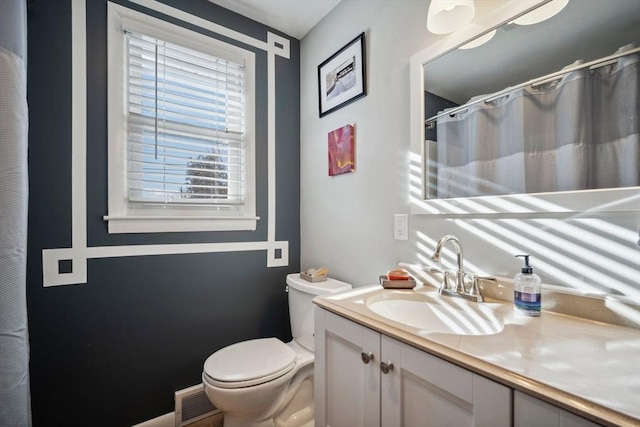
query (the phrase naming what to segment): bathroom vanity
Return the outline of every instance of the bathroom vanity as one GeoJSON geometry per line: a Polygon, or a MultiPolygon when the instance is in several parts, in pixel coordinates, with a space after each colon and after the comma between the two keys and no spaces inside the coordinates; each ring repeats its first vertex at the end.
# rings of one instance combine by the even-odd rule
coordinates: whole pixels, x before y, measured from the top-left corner
{"type": "MultiPolygon", "coordinates": [[[[482,304],[439,295],[432,287],[419,287],[414,290],[387,290],[377,285],[355,289],[345,293],[315,298],[315,409],[317,426],[513,426],[517,427],[550,426],[595,426],[599,425],[640,426],[640,330],[545,310],[540,318],[521,317],[514,313],[511,302],[489,298],[482,304]]],[[[576,305],[577,296],[560,296],[553,300],[558,305],[576,305]]],[[[638,312],[631,309],[632,317],[637,318],[638,312]]],[[[585,304],[595,306],[591,298],[585,304]]]]}

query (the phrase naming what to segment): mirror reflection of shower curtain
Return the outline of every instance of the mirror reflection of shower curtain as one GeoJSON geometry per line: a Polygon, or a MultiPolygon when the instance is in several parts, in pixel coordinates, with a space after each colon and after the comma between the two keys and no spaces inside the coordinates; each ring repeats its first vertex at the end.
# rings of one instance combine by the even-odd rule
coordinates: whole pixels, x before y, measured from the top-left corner
{"type": "Polygon", "coordinates": [[[489,103],[478,103],[454,115],[448,115],[438,120],[437,179],[437,198],[468,197],[483,195],[497,195],[524,192],[525,188],[523,161],[523,149],[524,143],[521,104],[509,102],[510,95],[489,103]]]}
{"type": "Polygon", "coordinates": [[[566,74],[559,78],[547,83],[523,88],[523,116],[526,127],[523,132],[527,137],[524,144],[525,178],[525,193],[535,193],[589,189],[589,155],[591,119],[590,80],[587,68],[566,74]]]}
{"type": "Polygon", "coordinates": [[[638,55],[622,57],[614,64],[591,71],[586,68],[568,73],[554,80],[515,90],[498,99],[469,106],[466,110],[438,119],[437,170],[436,177],[438,198],[464,197],[577,190],[640,185],[638,127],[638,55]]]}
{"type": "Polygon", "coordinates": [[[593,133],[592,164],[594,180],[593,188],[627,187],[640,185],[640,74],[640,53],[619,58],[617,62],[594,70],[593,110],[593,133]]]}

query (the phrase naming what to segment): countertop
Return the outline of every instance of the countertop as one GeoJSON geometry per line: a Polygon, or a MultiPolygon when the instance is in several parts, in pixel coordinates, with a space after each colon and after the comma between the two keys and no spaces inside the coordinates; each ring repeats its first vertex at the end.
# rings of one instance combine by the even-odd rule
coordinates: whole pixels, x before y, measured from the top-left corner
{"type": "Polygon", "coordinates": [[[500,333],[488,335],[462,335],[435,333],[396,322],[375,313],[367,307],[367,300],[395,297],[399,293],[425,293],[441,299],[443,303],[460,305],[461,299],[437,295],[433,288],[420,286],[413,290],[391,290],[375,285],[355,289],[343,293],[316,297],[314,301],[318,306],[503,384],[526,393],[601,424],[619,426],[640,426],[640,329],[616,325],[544,310],[540,317],[527,317],[515,313],[510,302],[487,299],[484,303],[466,302],[494,315],[505,325],[500,333]]]}

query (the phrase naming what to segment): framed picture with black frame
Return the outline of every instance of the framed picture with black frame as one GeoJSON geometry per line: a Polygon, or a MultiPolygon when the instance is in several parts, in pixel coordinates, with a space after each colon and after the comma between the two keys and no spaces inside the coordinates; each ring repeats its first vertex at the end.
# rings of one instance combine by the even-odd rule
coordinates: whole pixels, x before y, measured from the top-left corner
{"type": "Polygon", "coordinates": [[[319,113],[320,118],[347,105],[352,102],[366,95],[365,50],[365,38],[363,32],[318,66],[319,113]]]}

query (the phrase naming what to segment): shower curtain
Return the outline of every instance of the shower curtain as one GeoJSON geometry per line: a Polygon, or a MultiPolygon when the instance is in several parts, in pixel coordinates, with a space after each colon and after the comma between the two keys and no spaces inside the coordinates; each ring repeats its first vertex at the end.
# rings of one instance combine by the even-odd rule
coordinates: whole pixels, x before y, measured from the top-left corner
{"type": "Polygon", "coordinates": [[[1,0],[0,5],[0,427],[31,426],[29,375],[29,349],[26,304],[26,264],[28,183],[27,166],[27,141],[28,121],[26,91],[26,0],[1,0]]]}
{"type": "MultiPolygon", "coordinates": [[[[640,185],[639,112],[638,107],[640,84],[638,70],[640,55],[634,54],[619,58],[615,63],[590,70],[585,68],[567,73],[553,80],[511,91],[500,98],[470,105],[465,110],[438,118],[435,180],[437,198],[445,198],[562,191],[635,186],[640,185]]],[[[485,96],[471,98],[471,102],[485,96]]]]}
{"type": "MultiPolygon", "coordinates": [[[[596,69],[594,73],[595,80],[593,98],[594,117],[598,118],[593,127],[593,142],[592,167],[594,171],[594,188],[602,188],[624,186],[640,186],[640,134],[638,129],[640,118],[640,54],[635,54],[622,57],[615,63],[596,69]],[[616,164],[612,169],[611,164],[616,164]]],[[[634,46],[621,47],[623,51],[634,46]]]]}

